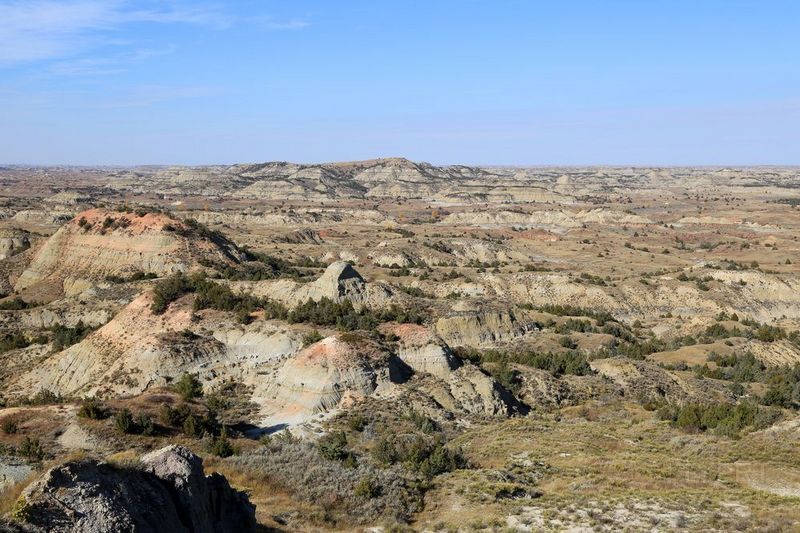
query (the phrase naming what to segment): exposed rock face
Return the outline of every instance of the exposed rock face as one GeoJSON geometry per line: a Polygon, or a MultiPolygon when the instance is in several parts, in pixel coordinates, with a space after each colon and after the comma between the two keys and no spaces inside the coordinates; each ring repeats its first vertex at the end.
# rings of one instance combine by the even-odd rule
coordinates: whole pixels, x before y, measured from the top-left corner
{"type": "Polygon", "coordinates": [[[120,305],[118,302],[101,302],[86,304],[71,299],[13,313],[0,311],[0,330],[31,329],[44,329],[59,325],[74,327],[79,321],[86,325],[93,326],[99,326],[109,321],[119,309],[120,305]]]}
{"type": "Polygon", "coordinates": [[[253,294],[278,300],[291,307],[301,304],[307,301],[320,301],[323,297],[337,302],[348,300],[358,307],[366,306],[379,308],[388,306],[392,302],[397,303],[403,298],[393,293],[386,285],[372,283],[367,283],[349,262],[337,261],[328,266],[323,275],[312,283],[300,284],[290,280],[264,281],[251,285],[253,294]]]}
{"type": "Polygon", "coordinates": [[[401,158],[389,158],[362,161],[305,165],[283,162],[206,167],[160,169],[156,170],[134,169],[118,173],[107,185],[117,190],[169,194],[196,194],[247,199],[268,198],[310,200],[352,198],[423,198],[441,202],[504,202],[515,201],[536,202],[571,201],[571,196],[550,190],[533,180],[521,169],[484,169],[459,165],[438,167],[425,163],[417,163],[401,158]]]}
{"type": "Polygon", "coordinates": [[[109,275],[125,275],[137,271],[166,275],[180,271],[186,271],[197,265],[200,257],[230,263],[241,259],[229,243],[192,234],[191,229],[184,224],[160,213],[148,213],[142,216],[99,209],[92,209],[82,213],[58,230],[38,251],[30,265],[17,280],[15,290],[21,290],[44,281],[60,283],[67,294],[76,294],[109,275]]]}
{"type": "Polygon", "coordinates": [[[572,394],[570,388],[565,380],[561,380],[555,377],[549,372],[520,365],[516,365],[515,368],[519,374],[521,379],[521,384],[519,394],[520,399],[530,406],[547,407],[558,406],[567,402],[570,398],[572,394]]]}
{"type": "Polygon", "coordinates": [[[18,458],[6,456],[0,456],[0,492],[15,484],[24,480],[33,470],[31,466],[18,458]]]}
{"type": "Polygon", "coordinates": [[[447,239],[447,241],[436,241],[436,249],[428,247],[419,251],[420,258],[426,263],[431,264],[455,262],[464,265],[474,262],[490,263],[499,262],[527,262],[529,259],[527,255],[513,250],[501,243],[488,242],[478,239],[458,238],[460,239],[447,239]]]}
{"type": "Polygon", "coordinates": [[[384,333],[398,337],[397,345],[391,351],[386,347],[365,339],[353,338],[347,334],[327,338],[307,348],[294,357],[289,359],[271,380],[272,385],[262,392],[255,390],[259,398],[267,398],[271,412],[264,422],[269,425],[296,424],[309,420],[312,416],[342,408],[367,397],[411,398],[420,395],[448,412],[484,416],[503,416],[518,412],[524,412],[525,408],[492,378],[473,365],[463,363],[452,354],[446,344],[424,327],[412,324],[386,324],[381,328],[384,333]],[[411,372],[417,374],[411,381],[411,372]]]}
{"type": "Polygon", "coordinates": [[[74,216],[74,211],[36,210],[21,210],[14,214],[12,219],[18,222],[48,225],[58,225],[68,221],[74,216]]]}
{"type": "MultiPolygon", "coordinates": [[[[695,276],[712,278],[717,285],[713,291],[703,291],[694,285],[677,281],[675,276],[662,276],[652,279],[645,291],[639,283],[625,283],[615,287],[582,284],[562,273],[521,272],[502,277],[485,274],[480,278],[481,284],[490,295],[521,303],[530,303],[534,305],[561,305],[608,311],[616,318],[630,321],[639,320],[655,320],[667,313],[684,316],[714,316],[722,312],[744,315],[761,322],[787,318],[797,319],[800,315],[800,278],[793,275],[778,276],[758,271],[729,271],[711,268],[701,263],[691,271],[695,276]]],[[[448,293],[443,290],[441,296],[448,293]]]]}
{"type": "Polygon", "coordinates": [[[37,390],[42,387],[64,394],[101,395],[138,394],[152,386],[161,386],[185,372],[199,372],[206,378],[249,380],[263,365],[298,350],[298,342],[283,329],[264,323],[256,323],[246,327],[223,321],[215,314],[206,322],[192,324],[192,296],[186,296],[173,303],[168,313],[154,316],[150,311],[153,296],[146,292],[133,301],[104,326],[79,343],[49,357],[34,368],[16,377],[14,389],[37,390]],[[193,327],[206,327],[215,332],[211,335],[185,335],[180,332],[193,327]]]}
{"type": "Polygon", "coordinates": [[[444,379],[460,365],[460,361],[452,354],[448,346],[425,326],[413,324],[388,324],[381,329],[384,333],[393,335],[398,338],[396,353],[400,359],[417,373],[428,373],[444,379]]]}
{"type": "Polygon", "coordinates": [[[310,346],[285,363],[265,395],[274,397],[274,406],[279,413],[276,419],[291,420],[296,416],[299,421],[311,414],[328,411],[336,407],[346,398],[350,401],[370,395],[381,386],[388,386],[391,382],[403,382],[408,377],[401,363],[378,345],[366,339],[356,338],[349,334],[326,338],[310,346]]]}
{"type": "Polygon", "coordinates": [[[408,267],[414,265],[414,260],[407,254],[403,252],[396,252],[388,251],[382,253],[374,254],[372,258],[373,264],[385,267],[408,267]]]}
{"type": "Polygon", "coordinates": [[[321,244],[325,243],[319,233],[309,228],[304,228],[293,232],[278,239],[278,241],[295,244],[321,244]]]}
{"type": "Polygon", "coordinates": [[[5,259],[29,248],[31,244],[27,232],[17,231],[4,231],[0,233],[0,259],[5,259]]]}
{"type": "Polygon", "coordinates": [[[183,509],[189,531],[200,533],[250,531],[255,530],[255,508],[249,501],[246,495],[231,488],[224,476],[214,473],[206,477],[203,471],[202,460],[185,447],[172,445],[145,455],[141,460],[144,471],[154,474],[158,479],[170,483],[174,488],[173,496],[178,503],[178,510],[183,509]]]}
{"type": "Polygon", "coordinates": [[[187,212],[182,214],[190,216],[205,224],[215,224],[246,225],[252,227],[264,226],[271,227],[301,227],[326,225],[346,223],[369,224],[376,224],[393,221],[390,217],[377,210],[367,209],[328,207],[295,208],[290,212],[284,211],[261,213],[253,213],[234,211],[219,212],[215,211],[187,212]]]}
{"type": "Polygon", "coordinates": [[[792,366],[800,362],[800,350],[792,343],[786,340],[782,340],[771,343],[763,343],[755,341],[747,342],[746,349],[767,366],[792,366]]]}
{"type": "Polygon", "coordinates": [[[457,225],[470,224],[486,226],[511,226],[529,228],[541,228],[559,232],[572,228],[581,227],[582,224],[619,224],[638,225],[652,223],[649,219],[642,216],[604,209],[594,209],[587,211],[583,210],[579,211],[550,210],[525,213],[510,211],[489,211],[454,213],[444,218],[441,223],[447,225],[457,225]]]}
{"type": "Polygon", "coordinates": [[[476,347],[488,342],[507,341],[515,339],[534,329],[534,324],[526,319],[524,312],[504,311],[485,311],[460,313],[452,316],[441,318],[436,322],[435,327],[437,334],[451,346],[471,346],[476,347]]]}
{"type": "Polygon", "coordinates": [[[244,494],[232,489],[226,479],[217,473],[207,477],[203,474],[202,460],[185,447],[170,446],[142,457],[142,468],[125,468],[90,460],[68,462],[50,470],[25,490],[22,496],[25,503],[23,516],[27,524],[41,531],[64,532],[173,531],[178,532],[218,533],[256,531],[255,508],[244,494]]]}
{"type": "Polygon", "coordinates": [[[43,199],[44,202],[57,205],[71,205],[84,204],[94,201],[91,196],[82,194],[74,191],[63,191],[43,199]]]}
{"type": "Polygon", "coordinates": [[[440,379],[433,379],[427,380],[419,387],[437,403],[446,410],[452,413],[467,413],[485,416],[508,415],[524,409],[509,392],[504,389],[492,378],[484,373],[476,365],[466,364],[440,379]]]}

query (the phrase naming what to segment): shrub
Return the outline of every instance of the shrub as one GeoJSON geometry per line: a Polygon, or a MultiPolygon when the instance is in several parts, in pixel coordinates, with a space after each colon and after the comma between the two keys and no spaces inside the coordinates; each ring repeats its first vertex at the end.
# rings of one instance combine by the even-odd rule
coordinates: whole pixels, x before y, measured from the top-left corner
{"type": "Polygon", "coordinates": [[[459,347],[453,350],[455,354],[462,358],[479,363],[490,362],[505,363],[513,363],[549,371],[555,376],[567,374],[574,375],[588,375],[593,373],[584,354],[576,351],[557,353],[522,352],[506,352],[495,350],[477,350],[469,348],[459,347]]]}
{"type": "Polygon", "coordinates": [[[189,277],[183,274],[176,274],[157,283],[154,289],[154,299],[151,309],[154,314],[161,314],[166,310],[170,303],[183,295],[192,292],[196,293],[193,305],[194,310],[211,309],[235,312],[240,323],[248,323],[252,312],[259,308],[264,309],[265,318],[276,318],[285,319],[288,313],[285,307],[281,304],[268,299],[261,299],[248,295],[235,294],[228,286],[213,282],[202,275],[196,275],[189,277]]]}
{"type": "Polygon", "coordinates": [[[263,480],[266,487],[278,486],[299,500],[316,503],[327,502],[325,511],[332,521],[342,520],[351,530],[353,524],[374,524],[382,521],[395,522],[404,522],[410,519],[412,514],[421,510],[423,492],[427,485],[412,472],[406,470],[399,464],[380,468],[367,462],[361,462],[352,468],[340,461],[322,460],[314,444],[304,440],[288,439],[275,436],[262,447],[225,459],[228,465],[263,480]],[[362,485],[358,497],[355,491],[362,485]],[[371,478],[369,482],[361,482],[366,478],[371,478]]]}
{"type": "Polygon", "coordinates": [[[173,427],[182,427],[185,420],[191,413],[189,406],[185,404],[181,404],[176,408],[172,408],[170,405],[164,404],[160,407],[158,416],[159,420],[163,425],[173,427]]]}
{"type": "Polygon", "coordinates": [[[424,291],[424,290],[418,287],[408,286],[399,286],[400,290],[411,296],[421,298],[432,298],[432,296],[424,291]]]}
{"type": "Polygon", "coordinates": [[[347,449],[347,439],[344,432],[339,431],[330,433],[322,437],[317,443],[317,449],[322,457],[329,460],[338,460],[343,461],[349,457],[350,453],[347,449]]]}
{"type": "Polygon", "coordinates": [[[182,427],[184,434],[189,437],[199,437],[202,431],[200,423],[194,415],[190,414],[184,419],[182,427]]]}
{"type": "Polygon", "coordinates": [[[20,456],[32,461],[41,461],[44,456],[44,452],[39,440],[39,439],[26,436],[18,447],[17,452],[20,456]]]}
{"type": "Polygon", "coordinates": [[[373,476],[365,476],[360,479],[355,488],[354,493],[356,497],[364,499],[371,499],[380,496],[380,487],[373,476]]]}
{"type": "Polygon", "coordinates": [[[13,332],[15,333],[5,334],[0,340],[0,354],[11,350],[24,348],[30,345],[31,341],[23,334],[19,332],[13,332]]]}
{"type": "Polygon", "coordinates": [[[762,404],[792,408],[800,408],[800,364],[796,364],[792,367],[786,367],[776,368],[769,371],[765,380],[769,387],[762,400],[762,404]]]}
{"type": "Polygon", "coordinates": [[[163,314],[172,302],[190,291],[192,287],[190,280],[184,273],[177,273],[156,283],[153,289],[153,301],[151,305],[151,311],[155,314],[163,314]]]}
{"type": "Polygon", "coordinates": [[[575,349],[577,346],[576,342],[569,336],[562,336],[560,339],[559,344],[563,347],[568,349],[571,350],[575,349]]]}
{"type": "Polygon", "coordinates": [[[698,376],[740,382],[752,382],[764,380],[766,367],[763,363],[756,358],[753,354],[748,352],[742,355],[734,354],[727,356],[720,356],[713,353],[708,356],[709,361],[716,363],[717,367],[713,371],[706,365],[695,367],[695,372],[698,376]]]}
{"type": "Polygon", "coordinates": [[[764,342],[773,342],[786,338],[786,333],[782,328],[768,325],[761,325],[754,334],[755,339],[764,342]]]}
{"type": "Polygon", "coordinates": [[[196,374],[187,374],[182,375],[180,379],[173,385],[175,390],[186,402],[203,396],[203,387],[196,374]]]}
{"type": "Polygon", "coordinates": [[[155,279],[159,276],[157,274],[150,272],[146,273],[142,271],[136,271],[126,277],[118,276],[113,274],[106,276],[106,281],[113,283],[120,283],[133,282],[145,280],[155,279]]]}
{"type": "Polygon", "coordinates": [[[407,413],[406,418],[413,423],[416,428],[424,433],[434,433],[437,429],[437,425],[433,420],[423,414],[412,409],[407,413]]]}
{"type": "Polygon", "coordinates": [[[63,403],[63,399],[60,395],[53,392],[48,389],[42,388],[33,396],[26,402],[32,405],[47,405],[58,404],[63,403]]]}
{"type": "Polygon", "coordinates": [[[303,346],[306,347],[311,345],[323,339],[323,336],[315,329],[310,332],[305,333],[302,340],[303,342],[303,346]]]}
{"type": "Polygon", "coordinates": [[[17,421],[13,418],[9,416],[5,416],[0,423],[0,429],[4,433],[8,435],[12,434],[16,434],[19,430],[17,421]]]}
{"type": "Polygon", "coordinates": [[[226,397],[219,391],[215,391],[205,396],[205,404],[209,411],[216,413],[220,413],[230,408],[231,407],[231,403],[230,399],[226,397]]]}
{"type": "Polygon", "coordinates": [[[741,402],[737,404],[721,403],[700,404],[692,403],[681,406],[670,405],[662,407],[658,412],[659,418],[670,421],[675,426],[688,432],[702,432],[713,430],[720,435],[732,438],[738,438],[742,431],[764,429],[779,419],[781,415],[779,411],[762,407],[752,402],[741,402]]]}
{"type": "Polygon", "coordinates": [[[520,390],[520,379],[517,371],[511,368],[506,359],[502,359],[498,364],[489,367],[489,372],[492,376],[502,387],[515,394],[520,390]]]}
{"type": "Polygon", "coordinates": [[[377,463],[383,465],[388,465],[396,463],[398,460],[398,453],[395,446],[393,437],[382,436],[377,441],[370,451],[371,458],[377,463]]]}
{"type": "Polygon", "coordinates": [[[596,320],[598,326],[603,326],[605,322],[614,321],[613,315],[605,311],[596,311],[592,309],[581,308],[575,306],[555,304],[549,304],[537,307],[529,304],[524,304],[519,306],[524,309],[530,309],[558,316],[588,317],[596,320]]]}
{"type": "Polygon", "coordinates": [[[135,426],[136,432],[146,436],[150,436],[154,435],[155,431],[155,427],[152,418],[144,413],[140,413],[136,418],[135,422],[135,426]]]}
{"type": "Polygon", "coordinates": [[[54,333],[53,342],[53,351],[57,352],[81,341],[96,328],[85,325],[81,320],[72,328],[61,325],[56,325],[50,330],[54,333]]]}
{"type": "Polygon", "coordinates": [[[359,432],[363,431],[367,424],[367,419],[361,415],[356,414],[350,416],[347,420],[347,425],[350,430],[355,432],[359,432]]]}
{"type": "Polygon", "coordinates": [[[77,412],[77,416],[97,420],[102,419],[106,417],[106,413],[105,409],[97,399],[93,398],[89,398],[84,400],[77,412]]]}
{"type": "Polygon", "coordinates": [[[401,463],[429,479],[446,472],[467,467],[467,463],[460,450],[454,450],[447,448],[445,438],[440,434],[432,439],[416,435],[410,437],[398,438],[385,436],[378,440],[371,453],[371,457],[379,464],[388,465],[396,463],[401,463]]]}
{"type": "Polygon", "coordinates": [[[0,302],[0,311],[12,311],[23,310],[33,308],[39,306],[40,304],[36,302],[28,302],[19,297],[16,297],[12,299],[0,302]]]}
{"type": "Polygon", "coordinates": [[[426,458],[420,463],[419,468],[420,472],[426,477],[431,478],[441,474],[466,467],[466,461],[462,455],[460,450],[452,450],[446,447],[443,441],[437,441],[429,451],[426,458]]]}
{"type": "Polygon", "coordinates": [[[394,305],[387,309],[379,311],[374,311],[366,308],[356,311],[349,299],[342,302],[335,302],[328,298],[324,297],[317,302],[309,300],[298,306],[288,313],[287,319],[291,323],[310,323],[322,326],[334,326],[341,330],[347,331],[362,330],[373,330],[382,322],[416,323],[420,324],[424,322],[425,316],[416,309],[402,309],[398,306],[394,305]]]}
{"type": "Polygon", "coordinates": [[[117,430],[123,433],[129,434],[135,432],[135,424],[133,416],[130,410],[125,407],[114,416],[114,424],[117,430]]]}

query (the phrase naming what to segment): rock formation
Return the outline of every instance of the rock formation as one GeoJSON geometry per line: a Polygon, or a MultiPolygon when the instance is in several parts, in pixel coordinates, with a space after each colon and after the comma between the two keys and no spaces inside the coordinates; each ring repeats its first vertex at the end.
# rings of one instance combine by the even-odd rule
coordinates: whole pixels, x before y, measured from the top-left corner
{"type": "Polygon", "coordinates": [[[365,306],[375,308],[385,307],[393,303],[399,303],[403,297],[394,293],[388,286],[375,283],[367,283],[351,264],[343,261],[336,261],[327,267],[323,275],[313,282],[302,284],[289,280],[263,281],[252,285],[252,291],[254,295],[272,298],[292,307],[308,301],[320,301],[323,297],[337,302],[348,300],[357,308],[365,306]]]}
{"type": "Polygon", "coordinates": [[[405,381],[408,375],[401,362],[377,344],[356,334],[344,334],[326,338],[310,346],[286,362],[263,395],[271,398],[271,406],[275,411],[271,418],[285,422],[302,420],[314,414],[332,410],[345,399],[350,401],[373,394],[378,388],[405,381]]]}
{"type": "Polygon", "coordinates": [[[416,373],[428,373],[444,379],[460,365],[460,361],[451,352],[449,347],[426,327],[414,324],[388,324],[380,330],[385,334],[398,338],[396,352],[398,357],[416,373]]]}
{"type": "Polygon", "coordinates": [[[31,244],[28,233],[23,231],[12,231],[6,230],[1,232],[0,233],[0,259],[5,259],[29,248],[31,244]]]}
{"type": "Polygon", "coordinates": [[[201,258],[230,263],[241,259],[234,247],[224,240],[203,235],[183,223],[160,213],[139,214],[95,209],[91,209],[80,214],[63,226],[39,249],[31,263],[16,282],[15,289],[22,290],[42,282],[48,282],[61,285],[67,294],[77,294],[109,275],[125,276],[134,272],[154,273],[161,276],[194,268],[201,258]]]}
{"type": "Polygon", "coordinates": [[[13,516],[35,531],[99,533],[129,531],[223,533],[256,531],[255,508],[244,494],[232,489],[224,477],[218,474],[204,475],[201,459],[186,448],[172,445],[144,456],[137,466],[118,466],[90,459],[69,462],[53,468],[24,490],[13,516]]]}
{"type": "Polygon", "coordinates": [[[168,313],[155,316],[150,310],[152,295],[145,292],[128,305],[109,322],[79,343],[48,357],[34,368],[15,377],[13,385],[7,383],[8,389],[46,388],[58,393],[85,395],[136,394],[154,386],[162,386],[185,372],[199,372],[205,377],[245,379],[272,360],[296,351],[300,343],[285,330],[269,324],[257,323],[244,327],[214,312],[208,312],[209,319],[196,324],[192,322],[192,296],[188,295],[172,304],[168,313]],[[189,328],[209,328],[211,335],[188,334],[189,328]]]}

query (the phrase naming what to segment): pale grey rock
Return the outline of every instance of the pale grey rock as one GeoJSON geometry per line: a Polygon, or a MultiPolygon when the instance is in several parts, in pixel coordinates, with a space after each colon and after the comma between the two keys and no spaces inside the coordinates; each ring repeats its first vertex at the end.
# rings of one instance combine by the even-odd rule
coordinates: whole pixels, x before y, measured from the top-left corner
{"type": "Polygon", "coordinates": [[[6,456],[0,456],[0,492],[26,479],[33,471],[32,467],[18,458],[6,456]]]}
{"type": "Polygon", "coordinates": [[[143,456],[141,467],[121,467],[92,460],[73,461],[52,468],[22,493],[24,523],[35,530],[60,533],[151,532],[225,533],[256,531],[255,509],[244,494],[232,489],[225,478],[218,474],[204,475],[201,459],[186,448],[179,446],[170,446],[143,456]]]}

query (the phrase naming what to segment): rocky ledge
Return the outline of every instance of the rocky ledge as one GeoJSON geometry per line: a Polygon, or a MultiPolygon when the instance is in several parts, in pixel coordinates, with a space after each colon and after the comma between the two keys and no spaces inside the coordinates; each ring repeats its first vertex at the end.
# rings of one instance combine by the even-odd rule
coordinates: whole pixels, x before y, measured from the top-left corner
{"type": "Polygon", "coordinates": [[[73,532],[157,532],[229,533],[256,531],[255,509],[245,494],[232,488],[224,476],[214,473],[209,476],[204,475],[202,460],[185,447],[172,445],[143,456],[137,465],[119,466],[91,459],[67,462],[48,471],[24,491],[12,512],[13,519],[20,523],[17,527],[24,531],[73,532]]]}

